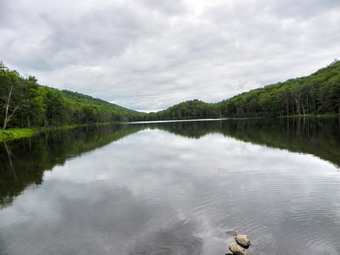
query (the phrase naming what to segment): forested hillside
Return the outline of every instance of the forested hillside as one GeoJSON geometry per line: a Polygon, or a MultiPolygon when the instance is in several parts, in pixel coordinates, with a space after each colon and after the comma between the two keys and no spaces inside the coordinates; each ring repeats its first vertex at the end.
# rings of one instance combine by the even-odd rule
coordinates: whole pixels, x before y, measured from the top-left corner
{"type": "Polygon", "coordinates": [[[156,113],[149,113],[147,117],[148,120],[165,120],[186,119],[198,119],[211,118],[215,118],[219,117],[219,110],[216,104],[209,104],[196,99],[189,101],[183,102],[167,109],[156,113]]]}
{"type": "Polygon", "coordinates": [[[92,97],[69,91],[61,91],[50,87],[42,86],[37,83],[37,79],[33,76],[25,77],[20,76],[18,72],[9,69],[0,61],[0,120],[3,130],[9,127],[29,127],[56,126],[72,124],[84,124],[135,120],[143,118],[144,114],[139,112],[133,111],[92,97]]]}
{"type": "Polygon", "coordinates": [[[240,94],[216,104],[210,104],[197,100],[189,101],[175,105],[163,111],[152,113],[147,116],[148,120],[194,119],[201,118],[240,117],[275,117],[296,115],[319,114],[324,114],[328,113],[335,114],[340,114],[340,61],[334,61],[333,63],[309,76],[287,80],[286,82],[281,82],[256,89],[240,94]]]}
{"type": "Polygon", "coordinates": [[[10,127],[27,127],[56,126],[72,124],[84,124],[121,121],[150,120],[196,119],[230,117],[273,117],[314,114],[340,114],[340,61],[334,61],[333,63],[309,76],[292,79],[249,91],[215,104],[211,104],[196,100],[186,101],[159,112],[146,114],[130,110],[114,104],[82,94],[65,90],[61,91],[53,88],[39,85],[35,76],[22,77],[15,71],[10,70],[0,61],[0,122],[3,129],[10,127]]]}
{"type": "Polygon", "coordinates": [[[227,117],[234,116],[240,117],[245,116],[277,116],[298,115],[315,114],[336,113],[340,114],[340,61],[336,61],[325,68],[321,69],[313,74],[305,77],[287,80],[286,82],[281,82],[243,93],[232,98],[224,101],[218,104],[221,111],[222,115],[227,117]]]}

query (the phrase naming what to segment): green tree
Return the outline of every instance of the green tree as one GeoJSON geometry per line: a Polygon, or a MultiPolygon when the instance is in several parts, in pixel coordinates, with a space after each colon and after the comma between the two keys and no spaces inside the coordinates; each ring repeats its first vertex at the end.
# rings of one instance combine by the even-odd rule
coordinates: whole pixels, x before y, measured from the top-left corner
{"type": "Polygon", "coordinates": [[[2,127],[4,131],[12,118],[16,111],[20,109],[22,101],[22,97],[21,93],[22,91],[20,87],[22,83],[18,73],[14,71],[10,71],[2,67],[0,74],[0,83],[1,89],[0,93],[1,97],[0,105],[3,110],[2,119],[3,117],[3,125],[2,127]]]}

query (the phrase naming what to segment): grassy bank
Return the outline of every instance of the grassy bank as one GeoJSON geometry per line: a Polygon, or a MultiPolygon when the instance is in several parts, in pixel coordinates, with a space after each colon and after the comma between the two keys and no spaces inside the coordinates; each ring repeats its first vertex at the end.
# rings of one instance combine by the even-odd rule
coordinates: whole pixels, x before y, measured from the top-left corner
{"type": "MultiPolygon", "coordinates": [[[[4,142],[5,141],[18,139],[31,137],[39,133],[40,132],[54,130],[64,130],[71,129],[83,126],[88,126],[85,124],[81,124],[83,125],[71,125],[56,127],[50,127],[30,128],[10,129],[4,131],[0,129],[0,142],[4,142]]],[[[111,123],[99,123],[101,124],[96,124],[99,125],[107,125],[111,123]]]]}
{"type": "Polygon", "coordinates": [[[10,129],[3,131],[1,129],[0,134],[0,142],[6,141],[9,140],[17,139],[34,136],[36,134],[39,132],[37,129],[30,129],[24,128],[26,129],[10,129]]]}

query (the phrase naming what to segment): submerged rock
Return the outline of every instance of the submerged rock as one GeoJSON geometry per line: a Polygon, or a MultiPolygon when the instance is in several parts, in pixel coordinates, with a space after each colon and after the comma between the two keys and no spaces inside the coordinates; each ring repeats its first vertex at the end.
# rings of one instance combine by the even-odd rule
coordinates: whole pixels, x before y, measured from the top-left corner
{"type": "Polygon", "coordinates": [[[236,243],[231,243],[229,246],[229,250],[233,253],[231,254],[240,255],[246,255],[244,248],[243,248],[239,245],[236,243]]]}
{"type": "Polygon", "coordinates": [[[224,232],[227,234],[233,236],[237,236],[238,233],[235,231],[231,230],[231,231],[224,232]]]}
{"type": "Polygon", "coordinates": [[[238,234],[235,238],[236,242],[241,246],[245,248],[248,248],[251,243],[250,244],[250,240],[248,236],[249,235],[242,235],[238,234]]]}

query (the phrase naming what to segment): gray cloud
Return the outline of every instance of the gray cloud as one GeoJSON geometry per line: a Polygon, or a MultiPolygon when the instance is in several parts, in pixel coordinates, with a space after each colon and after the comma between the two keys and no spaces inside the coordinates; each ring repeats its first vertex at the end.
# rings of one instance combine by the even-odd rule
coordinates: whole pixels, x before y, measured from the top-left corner
{"type": "Polygon", "coordinates": [[[8,18],[6,17],[7,15],[7,2],[5,1],[1,1],[0,4],[0,21],[4,21],[8,18]]]}
{"type": "Polygon", "coordinates": [[[177,16],[175,15],[181,14],[186,11],[186,9],[185,4],[181,1],[183,0],[165,0],[161,1],[155,0],[140,0],[139,2],[144,4],[146,6],[152,10],[160,11],[161,12],[168,15],[172,15],[177,16]]]}
{"type": "Polygon", "coordinates": [[[334,8],[339,8],[339,1],[335,0],[327,0],[323,1],[315,0],[306,1],[306,0],[302,1],[297,4],[295,0],[281,1],[278,2],[273,0],[269,0],[264,3],[268,3],[269,7],[268,9],[273,12],[280,18],[298,18],[302,19],[311,18],[318,15],[323,12],[330,10],[334,8]]]}
{"type": "Polygon", "coordinates": [[[216,102],[247,90],[290,78],[308,74],[330,63],[340,53],[339,32],[340,14],[339,2],[334,0],[304,0],[299,2],[266,0],[256,1],[233,1],[216,0],[207,2],[187,0],[179,1],[159,1],[149,0],[109,1],[103,0],[99,3],[91,0],[73,2],[71,6],[68,1],[45,1],[38,4],[34,1],[14,0],[0,3],[6,6],[0,28],[0,56],[7,65],[23,73],[33,74],[39,78],[40,83],[59,88],[78,91],[138,110],[158,110],[182,101],[196,98],[210,102],[216,102]]]}

